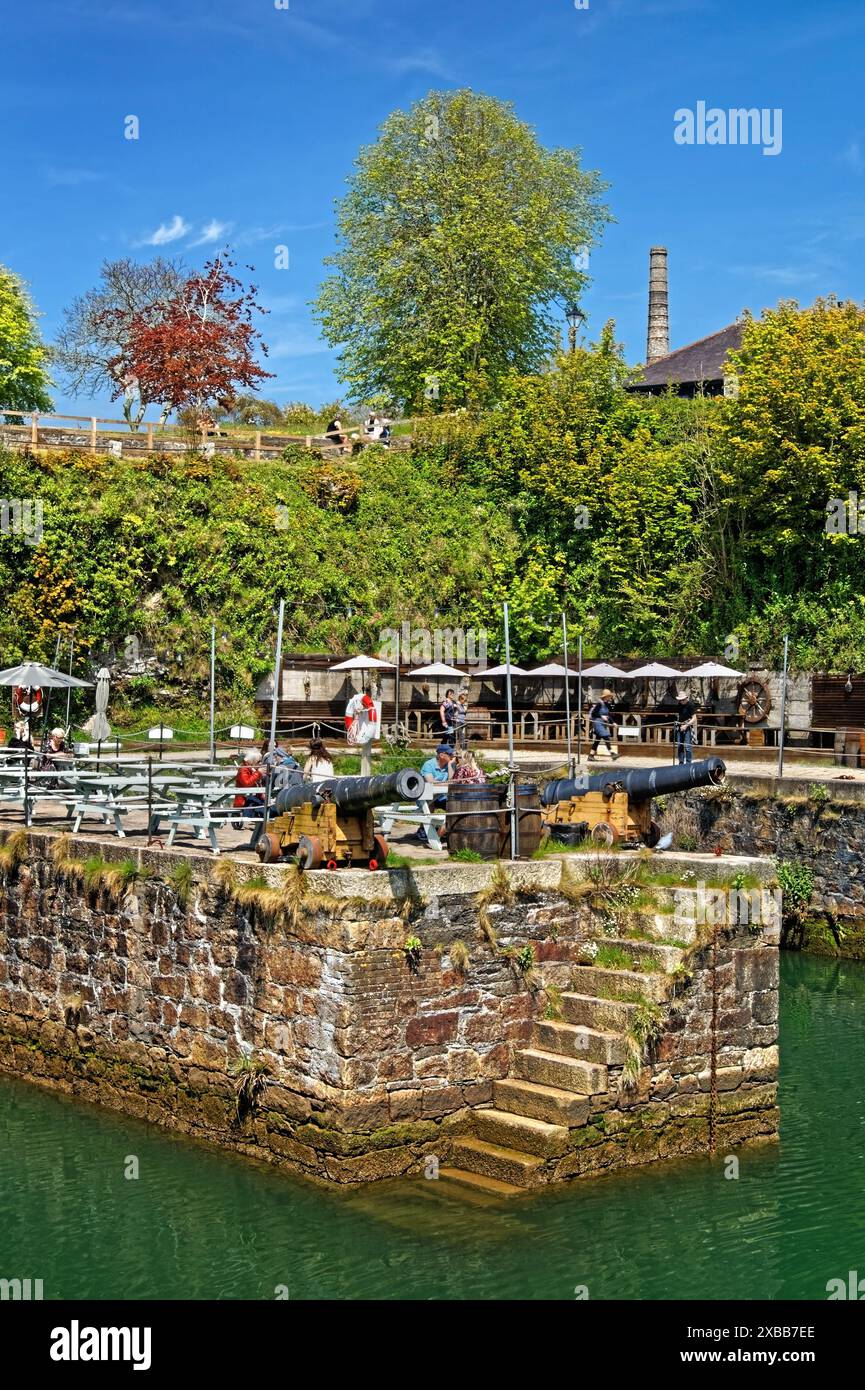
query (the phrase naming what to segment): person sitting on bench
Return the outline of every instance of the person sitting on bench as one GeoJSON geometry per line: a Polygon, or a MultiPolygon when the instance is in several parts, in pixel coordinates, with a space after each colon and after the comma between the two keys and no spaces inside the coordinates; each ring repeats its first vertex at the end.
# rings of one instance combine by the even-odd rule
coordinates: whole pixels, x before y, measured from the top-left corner
{"type": "Polygon", "coordinates": [[[239,767],[235,780],[237,787],[245,789],[245,794],[239,794],[234,798],[233,807],[238,809],[241,816],[257,816],[264,803],[264,796],[260,794],[249,794],[249,788],[262,786],[263,776],[260,766],[261,756],[258,750],[254,749],[246,753],[243,764],[239,767]]]}

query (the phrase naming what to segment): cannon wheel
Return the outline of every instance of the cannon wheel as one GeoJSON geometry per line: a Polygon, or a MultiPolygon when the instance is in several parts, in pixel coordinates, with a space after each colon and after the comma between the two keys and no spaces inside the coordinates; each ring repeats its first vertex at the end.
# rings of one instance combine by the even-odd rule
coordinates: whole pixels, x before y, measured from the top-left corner
{"type": "Polygon", "coordinates": [[[643,836],[644,844],[650,848],[654,848],[658,843],[661,837],[661,829],[657,822],[651,821],[649,829],[643,836]]]}
{"type": "Polygon", "coordinates": [[[282,848],[279,838],[271,832],[264,832],[259,835],[256,842],[255,849],[260,861],[265,864],[279,861],[282,857],[282,848]]]}
{"type": "Polygon", "coordinates": [[[300,870],[320,868],[323,861],[323,853],[320,839],[316,836],[301,835],[299,839],[296,854],[296,861],[300,870]]]}
{"type": "Polygon", "coordinates": [[[368,866],[371,872],[384,868],[389,851],[389,847],[383,835],[377,833],[374,837],[374,848],[368,862],[368,866]]]}
{"type": "Polygon", "coordinates": [[[591,837],[593,843],[601,847],[612,847],[617,841],[619,837],[618,832],[615,827],[605,821],[597,824],[592,828],[591,837]]]}

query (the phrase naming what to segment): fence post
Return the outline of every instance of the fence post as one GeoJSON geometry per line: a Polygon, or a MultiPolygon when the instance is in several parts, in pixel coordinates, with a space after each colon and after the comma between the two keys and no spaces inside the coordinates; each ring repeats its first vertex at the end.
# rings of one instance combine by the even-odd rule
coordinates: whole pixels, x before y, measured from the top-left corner
{"type": "Polygon", "coordinates": [[[154,428],[152,423],[148,423],[147,428],[147,449],[149,453],[152,453],[154,448],[154,428]]]}
{"type": "Polygon", "coordinates": [[[91,452],[96,453],[97,451],[97,417],[91,417],[90,442],[91,452]]]}
{"type": "Polygon", "coordinates": [[[31,442],[34,446],[38,444],[38,438],[39,418],[38,411],[33,411],[31,418],[31,442]]]}
{"type": "Polygon", "coordinates": [[[261,431],[257,430],[255,433],[255,457],[256,461],[260,461],[261,457],[261,431]]]}
{"type": "Polygon", "coordinates": [[[305,445],[307,450],[311,450],[312,446],[312,436],[307,435],[305,439],[305,445]]]}

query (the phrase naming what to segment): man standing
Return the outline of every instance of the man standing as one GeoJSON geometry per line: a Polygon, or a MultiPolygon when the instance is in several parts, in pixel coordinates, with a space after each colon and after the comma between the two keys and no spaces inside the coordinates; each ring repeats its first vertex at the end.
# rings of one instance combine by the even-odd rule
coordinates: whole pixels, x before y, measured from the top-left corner
{"type": "Polygon", "coordinates": [[[688,691],[677,691],[677,697],[678,709],[677,714],[676,737],[677,763],[682,764],[690,764],[692,760],[692,749],[693,739],[697,726],[697,709],[688,691]]]}
{"type": "Polygon", "coordinates": [[[448,689],[439,709],[443,742],[448,742],[452,747],[455,740],[455,723],[457,706],[454,697],[454,689],[448,689]]]}
{"type": "Polygon", "coordinates": [[[604,742],[612,760],[618,759],[618,752],[612,748],[611,738],[614,732],[612,717],[612,702],[614,698],[613,693],[606,689],[602,691],[601,699],[593,704],[589,712],[589,718],[593,736],[588,760],[593,761],[596,756],[600,742],[604,742]]]}

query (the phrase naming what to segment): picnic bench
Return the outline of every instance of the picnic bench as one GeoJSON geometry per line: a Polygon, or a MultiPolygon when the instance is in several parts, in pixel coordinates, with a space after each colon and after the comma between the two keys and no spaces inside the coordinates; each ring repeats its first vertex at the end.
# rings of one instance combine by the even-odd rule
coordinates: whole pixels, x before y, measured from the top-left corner
{"type": "Polygon", "coordinates": [[[432,804],[434,797],[442,795],[442,790],[446,791],[446,783],[428,783],[421,797],[416,802],[398,803],[375,808],[375,815],[380,824],[383,835],[387,837],[397,821],[418,825],[423,831],[429,847],[436,852],[443,852],[444,848],[438,833],[439,829],[444,825],[446,817],[444,812],[434,810],[432,804]]]}
{"type": "Polygon", "coordinates": [[[220,853],[216,832],[219,828],[235,820],[252,822],[253,831],[248,848],[252,848],[257,837],[256,830],[263,818],[264,806],[259,815],[248,816],[232,805],[238,789],[234,786],[194,786],[186,784],[169,789],[170,800],[155,808],[150,823],[149,832],[151,836],[158,834],[160,825],[164,820],[170,826],[167,847],[172,848],[178,831],[184,826],[193,829],[195,839],[208,839],[212,853],[218,857],[220,853]]]}

